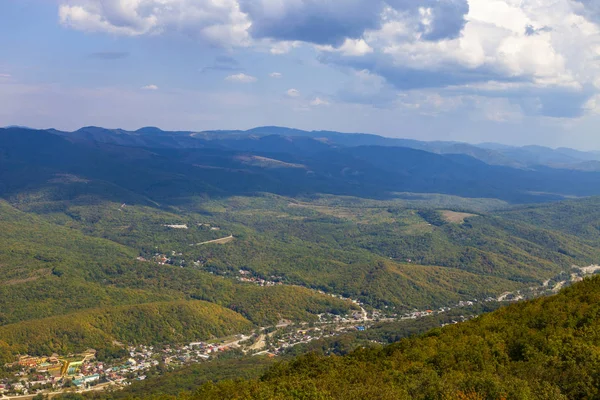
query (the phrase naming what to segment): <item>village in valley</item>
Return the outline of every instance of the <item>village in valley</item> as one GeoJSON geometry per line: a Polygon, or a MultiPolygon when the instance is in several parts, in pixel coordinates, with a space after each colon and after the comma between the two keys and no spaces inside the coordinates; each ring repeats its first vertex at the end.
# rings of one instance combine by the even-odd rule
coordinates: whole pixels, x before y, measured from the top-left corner
{"type": "MultiPolygon", "coordinates": [[[[145,380],[149,375],[154,375],[183,366],[196,363],[209,362],[226,354],[236,352],[233,356],[260,356],[277,357],[297,345],[352,332],[366,331],[376,323],[401,319],[415,319],[445,312],[451,308],[442,308],[436,311],[429,310],[413,312],[401,315],[373,310],[367,312],[361,303],[355,300],[351,300],[359,309],[347,315],[320,314],[318,321],[297,323],[283,319],[276,326],[256,328],[253,333],[246,335],[242,334],[206,341],[201,341],[178,345],[165,345],[159,346],[143,345],[127,348],[126,356],[110,361],[102,361],[97,358],[97,350],[89,349],[79,354],[40,356],[22,356],[15,362],[4,366],[5,370],[11,372],[11,377],[0,380],[0,398],[29,397],[62,393],[124,388],[135,381],[145,380]]],[[[255,282],[255,284],[270,284],[263,282],[255,282]]]]}
{"type": "MultiPolygon", "coordinates": [[[[475,317],[469,308],[479,303],[516,301],[553,293],[566,285],[581,280],[585,276],[600,272],[600,266],[575,267],[569,272],[564,272],[539,286],[516,292],[507,292],[495,297],[480,299],[464,300],[451,307],[399,312],[393,306],[374,309],[357,300],[317,290],[321,294],[335,297],[353,303],[353,310],[347,315],[319,314],[317,320],[309,322],[294,322],[283,319],[273,326],[257,327],[250,333],[183,344],[123,346],[119,357],[111,359],[100,355],[95,349],[89,349],[78,354],[35,356],[23,355],[13,363],[4,366],[5,378],[0,379],[0,398],[31,398],[36,395],[54,395],[58,393],[113,389],[117,390],[138,381],[190,364],[210,362],[226,355],[234,357],[249,356],[277,357],[288,352],[295,346],[354,332],[361,332],[383,323],[424,318],[449,312],[454,309],[466,309],[457,313],[448,323],[456,323],[475,317]]],[[[247,284],[263,286],[287,285],[285,278],[277,276],[263,277],[246,268],[236,268],[231,271],[207,271],[216,274],[223,274],[230,278],[247,284]]],[[[171,251],[169,255],[160,252],[138,257],[139,261],[184,267],[204,268],[200,260],[187,264],[181,252],[171,251]]],[[[190,245],[224,244],[234,240],[234,235],[224,238],[190,245]]],[[[189,226],[182,224],[164,225],[170,229],[185,230],[189,226]]],[[[206,224],[206,229],[217,230],[221,229],[206,224]]]]}
{"type": "MultiPolygon", "coordinates": [[[[260,356],[275,357],[283,354],[296,345],[303,344],[352,332],[364,331],[371,328],[374,324],[391,321],[422,318],[450,311],[451,307],[444,307],[437,310],[414,311],[400,315],[392,311],[366,310],[361,303],[355,300],[350,300],[358,309],[347,315],[320,314],[318,321],[296,323],[286,320],[282,320],[274,326],[257,328],[253,333],[247,335],[241,334],[223,338],[177,345],[150,346],[144,345],[128,347],[124,357],[108,361],[102,361],[97,358],[97,350],[89,349],[79,354],[40,356],[22,356],[15,362],[4,366],[5,370],[12,373],[10,377],[0,380],[0,398],[30,398],[36,395],[50,395],[59,393],[78,392],[123,388],[135,381],[145,380],[149,375],[154,375],[190,364],[208,362],[229,353],[238,352],[232,356],[260,356]]],[[[474,304],[470,302],[460,302],[456,307],[463,307],[474,304]]],[[[253,284],[268,285],[273,283],[257,281],[253,284]]],[[[463,321],[473,316],[461,317],[456,322],[463,321]]],[[[331,295],[346,300],[341,296],[331,295]]]]}

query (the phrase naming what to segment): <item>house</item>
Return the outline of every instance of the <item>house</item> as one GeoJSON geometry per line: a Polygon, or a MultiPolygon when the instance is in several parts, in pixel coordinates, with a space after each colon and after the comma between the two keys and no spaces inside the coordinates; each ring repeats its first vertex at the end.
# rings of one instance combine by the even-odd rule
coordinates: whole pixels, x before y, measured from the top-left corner
{"type": "Polygon", "coordinates": [[[85,376],[81,378],[73,380],[72,383],[78,387],[82,387],[88,384],[99,381],[100,377],[97,373],[93,375],[85,376]]]}
{"type": "Polygon", "coordinates": [[[24,389],[24,385],[23,385],[20,383],[15,383],[10,387],[15,391],[22,391],[24,389]]]}
{"type": "Polygon", "coordinates": [[[90,375],[83,378],[86,383],[89,383],[99,381],[100,377],[98,374],[93,374],[95,375],[90,375]]]}
{"type": "Polygon", "coordinates": [[[38,359],[33,357],[25,356],[24,356],[19,359],[18,364],[23,367],[28,367],[33,368],[31,367],[36,367],[38,363],[38,359]]]}
{"type": "Polygon", "coordinates": [[[83,364],[82,360],[77,362],[73,362],[69,363],[66,371],[66,375],[72,376],[78,373],[78,372],[81,368],[83,364]]]}

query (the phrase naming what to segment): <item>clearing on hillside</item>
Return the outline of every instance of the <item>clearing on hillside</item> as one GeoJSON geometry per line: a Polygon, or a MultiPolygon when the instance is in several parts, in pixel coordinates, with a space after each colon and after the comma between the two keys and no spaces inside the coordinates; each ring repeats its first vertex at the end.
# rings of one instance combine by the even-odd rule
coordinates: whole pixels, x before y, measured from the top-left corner
{"type": "Polygon", "coordinates": [[[443,210],[442,212],[441,210],[442,216],[447,222],[452,223],[462,224],[466,218],[471,217],[478,216],[475,214],[467,213],[451,211],[449,210],[443,210]]]}
{"type": "Polygon", "coordinates": [[[235,239],[233,235],[231,235],[229,236],[224,238],[212,240],[204,242],[193,244],[189,245],[192,246],[197,246],[209,244],[226,244],[234,240],[235,239]]]}

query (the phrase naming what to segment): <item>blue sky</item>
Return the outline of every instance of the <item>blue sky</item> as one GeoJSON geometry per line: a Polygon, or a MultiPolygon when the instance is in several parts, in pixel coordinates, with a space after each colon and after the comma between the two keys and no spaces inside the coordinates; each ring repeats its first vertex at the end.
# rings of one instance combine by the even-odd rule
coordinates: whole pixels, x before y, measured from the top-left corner
{"type": "Polygon", "coordinates": [[[134,129],[144,126],[191,130],[220,129],[245,129],[260,125],[281,125],[305,129],[323,129],[432,140],[451,140],[576,147],[600,150],[600,2],[585,0],[0,0],[0,126],[17,124],[41,128],[75,129],[87,125],[134,129]]]}

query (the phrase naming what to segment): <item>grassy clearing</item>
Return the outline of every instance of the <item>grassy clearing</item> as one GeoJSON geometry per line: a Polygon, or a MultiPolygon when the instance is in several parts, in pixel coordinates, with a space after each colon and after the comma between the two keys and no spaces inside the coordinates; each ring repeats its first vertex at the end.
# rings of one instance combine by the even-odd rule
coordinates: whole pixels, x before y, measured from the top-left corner
{"type": "Polygon", "coordinates": [[[442,216],[447,222],[452,223],[460,224],[464,223],[465,219],[471,217],[478,216],[475,214],[461,212],[457,212],[448,210],[444,210],[443,212],[442,210],[442,216]]]}

